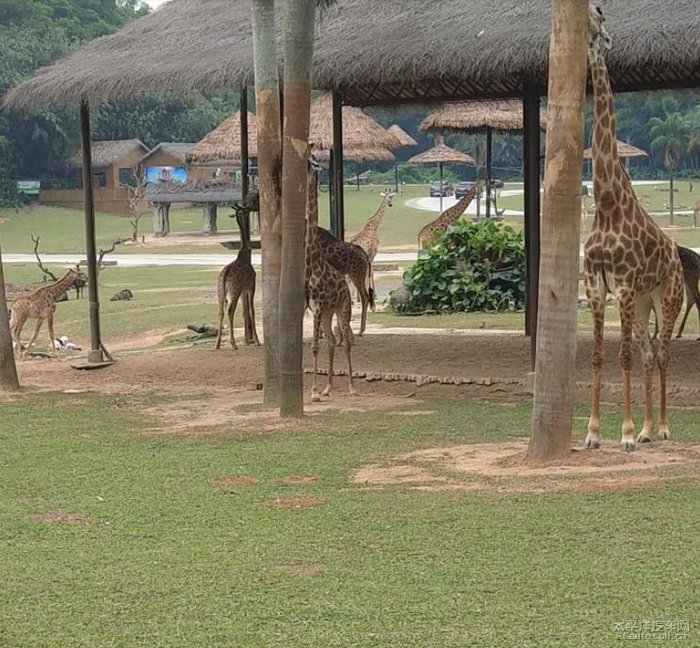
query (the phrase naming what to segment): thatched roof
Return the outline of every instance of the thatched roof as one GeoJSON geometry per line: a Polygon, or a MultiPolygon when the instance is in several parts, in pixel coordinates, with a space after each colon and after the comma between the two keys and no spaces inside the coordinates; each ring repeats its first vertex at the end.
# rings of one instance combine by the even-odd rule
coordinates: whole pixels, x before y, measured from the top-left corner
{"type": "MultiPolygon", "coordinates": [[[[349,149],[343,148],[343,159],[347,161],[360,162],[394,161],[395,157],[390,151],[384,148],[351,148],[349,149]]],[[[328,162],[330,158],[330,149],[315,149],[312,156],[320,162],[328,162]]]]}
{"type": "MultiPolygon", "coordinates": [[[[479,132],[490,128],[498,132],[522,131],[523,127],[523,113],[522,102],[517,100],[448,102],[442,104],[431,112],[421,123],[419,127],[421,131],[439,132],[443,129],[464,132],[479,132]]],[[[540,114],[540,124],[542,128],[546,128],[546,114],[541,109],[540,114]]]]}
{"type": "MultiPolygon", "coordinates": [[[[108,168],[123,158],[136,150],[146,153],[149,151],[148,147],[138,139],[127,139],[125,140],[115,140],[97,141],[91,143],[92,159],[92,166],[93,170],[103,170],[108,168]]],[[[79,151],[71,161],[71,166],[76,167],[82,166],[82,157],[79,151]]]]}
{"type": "Polygon", "coordinates": [[[455,163],[476,164],[476,161],[469,155],[460,151],[451,148],[445,145],[442,137],[438,136],[434,147],[412,157],[407,161],[410,163],[455,163]]]}
{"type": "MultiPolygon", "coordinates": [[[[358,105],[419,99],[423,101],[520,97],[523,79],[532,76],[545,93],[551,0],[444,0],[438,4],[419,0],[387,0],[378,12],[376,0],[340,0],[322,22],[315,45],[314,87],[339,89],[347,103],[358,105]]],[[[145,93],[174,92],[182,94],[192,90],[215,91],[233,88],[252,79],[251,9],[249,0],[172,0],[157,11],[128,25],[117,33],[97,39],[51,67],[44,68],[7,95],[7,105],[26,109],[86,99],[99,100],[145,93]]],[[[700,6],[697,0],[626,0],[600,0],[613,41],[609,62],[613,86],[617,91],[700,85],[700,6]]]]}
{"type": "MultiPolygon", "coordinates": [[[[188,152],[186,156],[187,163],[197,165],[217,163],[229,161],[240,162],[241,157],[240,116],[240,111],[237,111],[209,133],[188,152]]],[[[254,114],[248,112],[248,131],[249,157],[257,157],[257,122],[254,114]]]]}
{"type": "MultiPolygon", "coordinates": [[[[382,148],[392,149],[401,147],[400,141],[360,108],[349,106],[342,106],[343,148],[352,149],[382,148]]],[[[333,145],[332,98],[331,93],[325,92],[312,101],[311,107],[309,140],[315,150],[330,149],[333,145]]]]}
{"type": "Polygon", "coordinates": [[[391,134],[398,139],[402,147],[409,146],[416,146],[417,142],[397,124],[393,124],[386,130],[391,134]]]}
{"type": "MultiPolygon", "coordinates": [[[[644,157],[648,157],[648,153],[643,150],[625,142],[616,139],[619,157],[624,158],[644,157]]],[[[592,149],[589,148],[585,150],[583,155],[584,159],[592,159],[592,149]]]]}
{"type": "Polygon", "coordinates": [[[151,157],[159,152],[162,152],[180,161],[184,164],[186,161],[186,154],[196,145],[193,143],[178,143],[164,142],[159,144],[146,154],[140,161],[141,164],[146,164],[151,157]]]}

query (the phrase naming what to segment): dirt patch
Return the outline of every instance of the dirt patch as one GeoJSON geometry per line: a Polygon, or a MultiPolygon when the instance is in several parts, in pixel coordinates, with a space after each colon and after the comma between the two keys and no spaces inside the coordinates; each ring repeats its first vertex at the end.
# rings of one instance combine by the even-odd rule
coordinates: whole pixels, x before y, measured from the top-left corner
{"type": "Polygon", "coordinates": [[[84,523],[88,521],[87,516],[79,513],[69,511],[63,508],[59,508],[51,511],[29,515],[29,519],[35,522],[42,523],[66,523],[73,524],[84,523]]]}
{"type": "Polygon", "coordinates": [[[265,505],[280,508],[302,508],[318,506],[324,502],[323,498],[307,496],[297,496],[295,497],[285,497],[268,500],[261,502],[265,505]]]}
{"type": "Polygon", "coordinates": [[[401,484],[424,490],[471,490],[533,492],[572,490],[585,492],[639,488],[673,479],[697,479],[700,474],[700,446],[670,442],[643,446],[632,453],[624,453],[612,441],[596,451],[572,450],[567,460],[538,465],[526,464],[524,458],[527,440],[518,442],[495,444],[474,444],[427,449],[396,456],[384,462],[363,467],[351,476],[352,483],[382,486],[394,484],[401,484]]]}
{"type": "Polygon", "coordinates": [[[291,475],[280,478],[279,481],[286,484],[295,485],[310,485],[319,483],[321,481],[320,477],[311,475],[291,475]]]}
{"type": "Polygon", "coordinates": [[[325,567],[321,565],[280,565],[276,568],[282,572],[302,576],[312,576],[324,571],[325,567]]]}
{"type": "Polygon", "coordinates": [[[257,478],[248,476],[226,476],[209,479],[210,482],[216,485],[249,485],[256,484],[260,481],[257,478]]]}

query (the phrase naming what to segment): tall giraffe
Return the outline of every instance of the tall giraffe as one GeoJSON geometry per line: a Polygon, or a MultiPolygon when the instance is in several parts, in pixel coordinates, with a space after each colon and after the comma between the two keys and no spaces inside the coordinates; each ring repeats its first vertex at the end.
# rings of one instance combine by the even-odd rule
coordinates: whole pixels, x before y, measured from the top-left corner
{"type": "Polygon", "coordinates": [[[334,372],[334,355],[336,343],[332,328],[333,314],[337,317],[347,357],[350,395],[354,395],[351,355],[353,336],[350,326],[351,310],[351,300],[349,288],[345,276],[328,262],[319,243],[318,230],[318,210],[317,165],[311,159],[308,176],[307,216],[305,259],[305,288],[307,305],[313,315],[313,327],[312,350],[314,361],[313,383],[311,393],[312,402],[320,402],[320,395],[329,395],[331,391],[334,372]],[[327,341],[329,361],[327,387],[319,394],[317,383],[319,340],[321,328],[327,341]]]}
{"type": "Polygon", "coordinates": [[[425,225],[420,231],[418,235],[418,248],[420,252],[425,242],[429,240],[435,232],[443,232],[456,223],[463,214],[476,195],[485,184],[485,180],[480,176],[466,194],[454,205],[446,210],[436,219],[425,225]]]}
{"type": "Polygon", "coordinates": [[[54,337],[53,318],[56,308],[56,299],[65,293],[74,285],[77,279],[83,280],[84,276],[79,270],[70,268],[64,277],[52,284],[42,287],[30,294],[17,298],[12,305],[12,312],[10,320],[10,328],[15,347],[15,352],[23,359],[38,335],[43,321],[47,321],[49,340],[49,353],[54,354],[54,337]],[[21,345],[20,337],[23,326],[29,318],[33,318],[37,321],[31,337],[23,352],[21,345]]]}
{"type": "Polygon", "coordinates": [[[594,95],[594,123],[592,145],[593,178],[596,210],[591,232],[584,246],[584,270],[587,295],[593,316],[594,332],[592,405],[585,445],[589,448],[600,447],[600,399],[601,377],[604,360],[603,338],[606,294],[610,291],[616,298],[619,306],[621,325],[620,362],[623,374],[623,399],[622,448],[628,451],[635,448],[634,426],[631,413],[630,378],[632,333],[638,338],[642,354],[645,392],[644,424],[636,442],[649,442],[654,424],[653,415],[652,384],[655,355],[651,345],[648,327],[652,304],[660,317],[661,334],[657,357],[660,374],[659,436],[664,439],[669,437],[666,407],[666,379],[669,362],[669,346],[675,322],[682,304],[683,276],[677,248],[648,215],[636,196],[618,155],[612,93],[605,58],[610,46],[610,38],[603,25],[603,16],[599,9],[591,5],[589,9],[589,31],[588,56],[594,95]]]}
{"type": "Polygon", "coordinates": [[[376,296],[372,266],[379,247],[379,239],[378,232],[382,218],[387,208],[392,206],[392,200],[396,193],[394,192],[381,192],[382,201],[376,212],[368,219],[360,232],[351,238],[350,242],[359,246],[366,252],[369,258],[370,266],[368,272],[368,278],[369,288],[376,296]]]}

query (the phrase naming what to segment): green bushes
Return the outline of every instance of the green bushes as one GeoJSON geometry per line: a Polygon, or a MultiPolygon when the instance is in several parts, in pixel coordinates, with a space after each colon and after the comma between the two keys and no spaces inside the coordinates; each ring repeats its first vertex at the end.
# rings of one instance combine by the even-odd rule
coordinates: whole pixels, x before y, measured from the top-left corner
{"type": "Polygon", "coordinates": [[[460,221],[437,239],[436,244],[429,251],[421,253],[416,264],[404,273],[401,298],[392,300],[392,307],[398,312],[414,312],[433,310],[438,312],[499,311],[523,308],[525,296],[525,262],[523,234],[508,226],[501,225],[489,220],[476,223],[460,221]]]}

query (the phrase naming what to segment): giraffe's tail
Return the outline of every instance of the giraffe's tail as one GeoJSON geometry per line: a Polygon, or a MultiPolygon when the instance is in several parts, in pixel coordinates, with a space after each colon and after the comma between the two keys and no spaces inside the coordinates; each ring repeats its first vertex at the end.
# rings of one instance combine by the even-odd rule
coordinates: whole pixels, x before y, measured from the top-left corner
{"type": "Polygon", "coordinates": [[[373,312],[375,308],[375,292],[373,287],[369,287],[368,292],[368,303],[373,312]]]}

